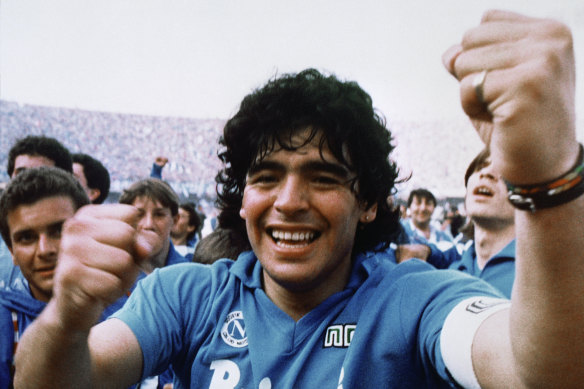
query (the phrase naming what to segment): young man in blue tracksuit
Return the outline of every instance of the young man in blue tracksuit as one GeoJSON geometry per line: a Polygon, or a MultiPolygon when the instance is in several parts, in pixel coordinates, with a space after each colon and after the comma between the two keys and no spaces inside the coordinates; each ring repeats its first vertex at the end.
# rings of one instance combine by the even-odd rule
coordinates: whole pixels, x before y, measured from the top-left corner
{"type": "MultiPolygon", "coordinates": [[[[65,220],[73,216],[76,210],[89,203],[89,199],[75,177],[61,169],[44,167],[24,170],[11,181],[0,198],[0,230],[12,256],[12,261],[0,263],[0,388],[9,388],[12,383],[11,372],[14,352],[19,337],[46,306],[53,292],[53,278],[58,256],[61,228],[65,220]]],[[[102,319],[119,309],[123,304],[121,300],[109,306],[102,315],[102,319]]]]}
{"type": "Polygon", "coordinates": [[[470,274],[486,281],[503,293],[506,297],[510,299],[515,276],[515,215],[513,206],[507,201],[507,189],[500,175],[492,165],[489,149],[484,149],[473,160],[467,169],[465,176],[465,184],[466,188],[465,205],[470,222],[473,241],[462,254],[461,258],[453,262],[449,268],[470,274]]]}
{"type": "Polygon", "coordinates": [[[224,169],[218,176],[222,226],[246,234],[253,250],[241,254],[236,262],[219,261],[210,266],[186,264],[158,270],[140,283],[122,310],[105,322],[95,326],[101,303],[124,293],[152,248],[147,236],[136,231],[137,210],[123,206],[81,210],[64,230],[64,238],[74,243],[61,252],[57,293],[21,341],[17,355],[17,383],[26,388],[48,383],[55,387],[121,387],[174,366],[174,388],[283,388],[566,387],[584,380],[584,367],[572,362],[584,353],[581,339],[584,274],[584,225],[584,186],[578,182],[582,160],[574,129],[574,67],[570,31],[558,22],[530,18],[502,11],[486,12],[482,22],[443,58],[448,70],[460,79],[462,104],[492,152],[494,164],[513,188],[517,227],[517,275],[511,304],[485,282],[458,272],[438,270],[417,260],[395,265],[387,258],[388,232],[397,231],[398,216],[385,202],[398,173],[389,156],[391,135],[374,111],[370,98],[355,82],[343,82],[314,70],[278,77],[245,98],[237,114],[227,122],[222,140],[224,169]],[[571,184],[559,196],[542,188],[565,179],[571,184]],[[78,276],[87,273],[101,274],[99,286],[78,276]],[[72,302],[67,298],[81,287],[86,293],[72,302]],[[535,192],[522,191],[532,183],[542,183],[535,192]],[[79,225],[95,227],[80,233],[79,225]],[[95,238],[103,245],[88,247],[95,238]]]}
{"type": "MultiPolygon", "coordinates": [[[[138,209],[139,215],[137,222],[137,229],[141,234],[150,235],[151,239],[152,249],[148,259],[143,262],[141,271],[131,289],[132,293],[140,281],[156,269],[181,263],[189,262],[186,258],[177,252],[172,242],[170,234],[173,227],[177,222],[179,217],[179,198],[169,184],[159,179],[151,177],[137,181],[124,190],[118,201],[122,204],[132,205],[138,209]]],[[[172,382],[173,374],[171,368],[149,380],[157,381],[157,387],[161,389],[164,384],[172,382]]]]}

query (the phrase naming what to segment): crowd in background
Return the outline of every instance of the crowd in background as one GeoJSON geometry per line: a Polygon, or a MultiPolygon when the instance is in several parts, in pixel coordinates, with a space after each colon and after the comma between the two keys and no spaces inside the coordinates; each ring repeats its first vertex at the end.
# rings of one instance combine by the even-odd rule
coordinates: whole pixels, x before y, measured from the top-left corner
{"type": "MultiPolygon", "coordinates": [[[[206,199],[211,201],[215,194],[214,177],[221,163],[217,157],[217,140],[223,128],[224,120],[167,117],[112,113],[21,104],[0,100],[0,164],[5,167],[8,149],[18,139],[30,134],[51,136],[59,140],[73,152],[84,152],[102,161],[109,171],[112,179],[112,196],[118,193],[133,182],[148,175],[153,158],[158,155],[169,156],[169,162],[164,171],[164,179],[169,182],[182,198],[206,199]]],[[[388,125],[392,131],[396,147],[393,158],[398,161],[402,178],[412,177],[399,186],[402,199],[413,188],[422,186],[431,189],[440,200],[449,197],[463,197],[464,187],[461,176],[468,162],[480,148],[480,142],[466,118],[456,121],[451,120],[414,122],[388,117],[388,125]],[[446,153],[440,150],[458,150],[446,153]]],[[[5,171],[0,171],[0,182],[6,182],[8,178],[5,171]]]]}
{"type": "MultiPolygon", "coordinates": [[[[30,135],[44,135],[58,139],[72,152],[82,152],[93,156],[102,162],[110,173],[112,184],[111,194],[119,192],[136,180],[148,176],[153,159],[157,155],[167,155],[171,158],[163,176],[183,198],[191,197],[213,199],[215,192],[214,176],[219,168],[219,160],[217,156],[217,139],[224,122],[216,119],[203,120],[110,113],[19,104],[0,100],[0,165],[6,165],[8,151],[17,139],[30,135]]],[[[0,173],[0,182],[9,181],[6,173],[3,169],[0,173]]]]}

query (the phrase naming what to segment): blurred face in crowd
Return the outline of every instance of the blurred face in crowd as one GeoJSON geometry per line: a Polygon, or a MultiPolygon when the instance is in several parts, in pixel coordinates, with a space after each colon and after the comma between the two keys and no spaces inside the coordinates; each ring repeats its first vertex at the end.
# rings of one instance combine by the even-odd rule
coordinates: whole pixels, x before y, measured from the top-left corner
{"type": "Polygon", "coordinates": [[[28,281],[32,295],[38,300],[48,302],[52,295],[53,278],[58,255],[62,227],[64,222],[75,214],[74,202],[67,196],[56,196],[42,199],[32,204],[21,205],[8,213],[7,218],[12,246],[10,249],[15,265],[19,266],[23,274],[28,281]]]}
{"type": "Polygon", "coordinates": [[[170,237],[170,233],[175,220],[169,207],[163,206],[160,202],[145,196],[139,196],[133,201],[132,205],[139,209],[139,219],[137,228],[139,232],[144,231],[153,232],[157,237],[153,243],[153,250],[152,255],[155,256],[161,253],[161,251],[168,247],[170,237]]]}
{"type": "Polygon", "coordinates": [[[195,226],[189,225],[190,213],[184,209],[180,207],[178,209],[178,216],[171,230],[171,236],[174,238],[181,238],[185,237],[195,229],[195,226]]]}
{"type": "Polygon", "coordinates": [[[507,199],[507,190],[504,182],[499,175],[493,168],[489,158],[481,165],[477,166],[477,169],[470,176],[467,183],[467,189],[465,205],[467,211],[467,215],[476,221],[486,220],[498,221],[508,223],[514,223],[514,209],[507,199]]]}
{"type": "Polygon", "coordinates": [[[73,163],[73,173],[74,175],[80,183],[83,188],[88,196],[91,202],[92,202],[99,197],[100,193],[99,189],[93,189],[88,187],[88,185],[84,170],[84,166],[79,163],[73,163]]]}
{"type": "Polygon", "coordinates": [[[426,228],[429,224],[431,220],[432,215],[435,209],[435,203],[431,199],[423,198],[418,196],[414,196],[410,205],[409,210],[410,217],[414,224],[419,228],[426,228]]]}
{"type": "Polygon", "coordinates": [[[14,163],[14,170],[11,179],[17,175],[24,170],[28,168],[32,168],[44,166],[55,166],[55,162],[52,160],[46,157],[38,155],[32,155],[24,154],[16,157],[14,163]]]}
{"type": "MultiPolygon", "coordinates": [[[[311,142],[295,151],[275,149],[248,172],[240,215],[245,221],[250,243],[263,268],[266,291],[277,293],[283,289],[306,292],[337,289],[345,284],[350,271],[352,251],[358,222],[372,221],[375,217],[375,211],[366,210],[358,201],[349,182],[356,175],[337,160],[326,145],[320,153],[318,135],[311,142]]],[[[292,142],[300,144],[307,136],[302,132],[293,137],[292,142]]]]}

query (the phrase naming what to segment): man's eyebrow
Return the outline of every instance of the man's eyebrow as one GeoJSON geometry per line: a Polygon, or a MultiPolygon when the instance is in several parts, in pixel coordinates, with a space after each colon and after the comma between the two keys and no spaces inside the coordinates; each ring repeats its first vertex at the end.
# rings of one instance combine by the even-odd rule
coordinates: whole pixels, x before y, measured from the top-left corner
{"type": "Polygon", "coordinates": [[[275,161],[267,160],[263,160],[256,163],[252,164],[248,172],[248,176],[255,174],[260,171],[265,170],[283,170],[284,166],[280,163],[275,161]]]}
{"type": "MultiPolygon", "coordinates": [[[[316,171],[330,173],[342,178],[346,178],[350,175],[350,171],[345,166],[341,164],[320,160],[316,161],[309,161],[301,166],[302,171],[312,172],[316,171]]],[[[285,168],[283,164],[279,162],[269,160],[265,160],[251,166],[248,175],[252,175],[263,170],[270,170],[277,171],[284,170],[285,168]]]]}
{"type": "Polygon", "coordinates": [[[322,161],[311,161],[303,165],[303,169],[309,171],[315,171],[329,173],[333,174],[341,178],[346,178],[350,175],[350,171],[343,165],[338,163],[333,163],[320,160],[322,161]]]}

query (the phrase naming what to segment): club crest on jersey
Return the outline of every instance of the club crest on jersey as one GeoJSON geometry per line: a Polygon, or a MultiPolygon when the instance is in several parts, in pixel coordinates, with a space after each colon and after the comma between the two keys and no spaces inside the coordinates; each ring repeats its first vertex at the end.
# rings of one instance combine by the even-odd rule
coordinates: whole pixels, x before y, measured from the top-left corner
{"type": "Polygon", "coordinates": [[[244,347],[248,345],[248,341],[246,332],[245,328],[245,324],[243,316],[242,311],[233,311],[227,315],[221,331],[221,336],[224,342],[228,345],[233,347],[240,348],[244,347]]]}
{"type": "Polygon", "coordinates": [[[334,347],[341,348],[345,348],[349,347],[356,328],[356,324],[338,324],[327,327],[325,334],[324,341],[324,348],[330,348],[334,347]]]}

